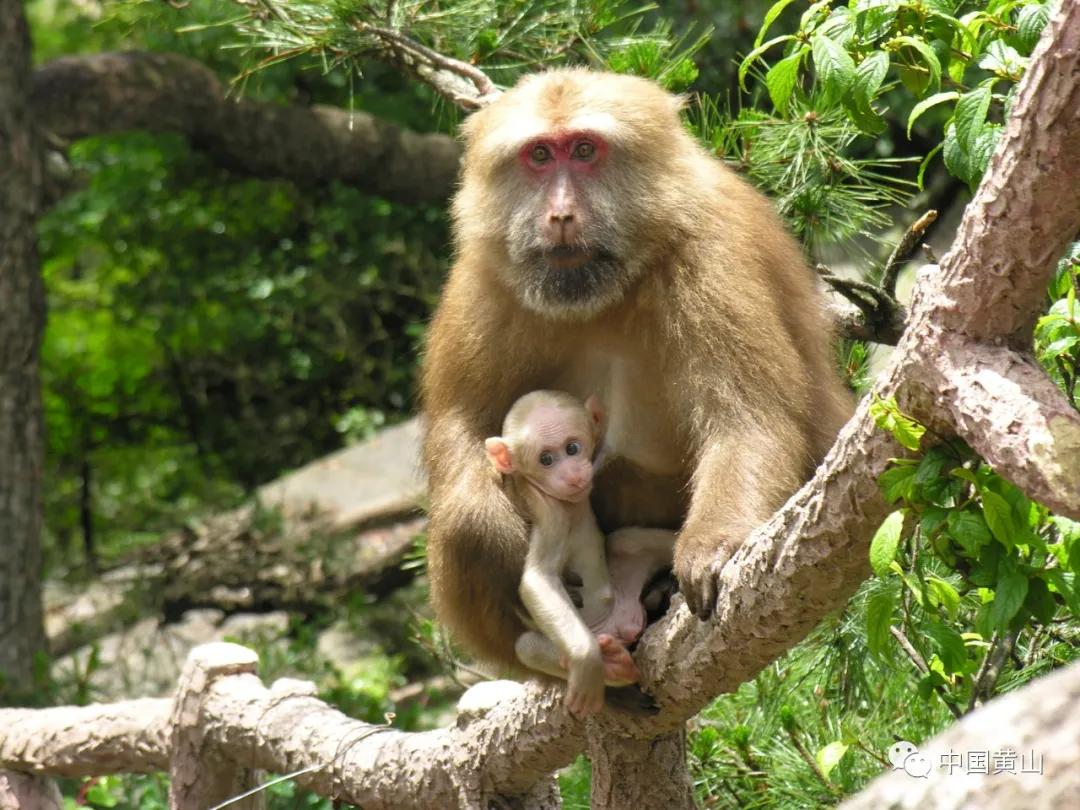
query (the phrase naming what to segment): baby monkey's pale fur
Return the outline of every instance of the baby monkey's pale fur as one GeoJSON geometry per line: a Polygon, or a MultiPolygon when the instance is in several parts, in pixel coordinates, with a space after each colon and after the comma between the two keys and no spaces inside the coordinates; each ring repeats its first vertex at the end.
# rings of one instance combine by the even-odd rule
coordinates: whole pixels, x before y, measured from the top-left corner
{"type": "Polygon", "coordinates": [[[641,677],[625,645],[636,641],[644,627],[645,613],[639,599],[643,585],[656,570],[670,565],[671,536],[664,531],[625,529],[612,535],[615,557],[620,560],[618,590],[613,586],[603,537],[588,501],[594,473],[594,461],[602,445],[603,415],[599,402],[592,396],[584,404],[563,391],[534,391],[518,399],[507,414],[501,436],[488,438],[485,443],[490,459],[527,506],[531,521],[530,540],[519,591],[534,630],[523,633],[514,645],[519,659],[531,669],[568,680],[566,705],[574,715],[587,716],[603,707],[604,685],[620,686],[636,682],[641,677]],[[569,571],[580,583],[581,611],[576,611],[562,580],[569,571]]]}

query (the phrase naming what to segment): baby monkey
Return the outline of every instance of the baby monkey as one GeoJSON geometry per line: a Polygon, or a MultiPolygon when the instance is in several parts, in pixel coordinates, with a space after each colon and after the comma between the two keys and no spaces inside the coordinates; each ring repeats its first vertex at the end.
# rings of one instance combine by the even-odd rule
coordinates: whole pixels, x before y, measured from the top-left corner
{"type": "Polygon", "coordinates": [[[641,676],[625,645],[635,643],[645,626],[645,611],[640,599],[642,587],[655,572],[671,563],[671,532],[630,528],[613,533],[608,542],[608,554],[589,501],[594,472],[602,461],[603,411],[595,395],[583,403],[563,391],[540,390],[524,395],[513,404],[503,423],[503,435],[485,440],[488,456],[529,512],[531,536],[519,592],[535,630],[524,632],[514,645],[518,659],[531,669],[568,680],[565,704],[575,716],[586,716],[602,709],[605,684],[618,687],[637,682],[641,676]],[[563,579],[580,584],[578,612],[563,579]]]}

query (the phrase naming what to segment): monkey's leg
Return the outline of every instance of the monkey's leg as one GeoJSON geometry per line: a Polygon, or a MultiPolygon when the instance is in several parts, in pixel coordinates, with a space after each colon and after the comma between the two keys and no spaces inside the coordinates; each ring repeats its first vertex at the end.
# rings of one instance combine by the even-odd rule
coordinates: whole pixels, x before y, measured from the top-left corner
{"type": "Polygon", "coordinates": [[[598,622],[589,625],[595,634],[610,633],[627,645],[633,644],[640,636],[646,626],[646,610],[641,598],[645,586],[658,572],[671,567],[675,533],[665,530],[630,527],[613,532],[607,539],[607,556],[614,596],[614,600],[608,615],[598,622]]]}
{"type": "MultiPolygon", "coordinates": [[[[565,658],[548,638],[536,631],[530,631],[520,635],[515,645],[515,650],[522,663],[535,670],[563,680],[568,679],[568,671],[565,658]]],[[[604,664],[604,679],[607,686],[618,687],[636,683],[640,678],[640,674],[629,653],[623,645],[610,635],[603,635],[597,638],[604,664]]]]}

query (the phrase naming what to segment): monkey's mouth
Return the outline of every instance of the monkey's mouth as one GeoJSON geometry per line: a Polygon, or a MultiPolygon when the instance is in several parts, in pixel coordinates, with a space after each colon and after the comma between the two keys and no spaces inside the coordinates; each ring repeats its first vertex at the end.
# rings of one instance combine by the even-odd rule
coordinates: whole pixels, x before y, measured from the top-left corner
{"type": "Polygon", "coordinates": [[[548,266],[556,270],[572,270],[577,269],[595,260],[598,252],[574,246],[556,246],[545,251],[543,255],[548,266]]]}

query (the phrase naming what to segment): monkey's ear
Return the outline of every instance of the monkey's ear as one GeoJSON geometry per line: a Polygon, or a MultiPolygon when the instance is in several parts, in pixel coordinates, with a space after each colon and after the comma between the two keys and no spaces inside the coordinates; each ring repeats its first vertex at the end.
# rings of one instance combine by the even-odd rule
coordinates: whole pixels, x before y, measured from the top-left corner
{"type": "Polygon", "coordinates": [[[505,475],[513,474],[514,468],[512,454],[509,446],[502,437],[491,437],[485,440],[485,447],[489,458],[498,472],[505,475]]]}
{"type": "Polygon", "coordinates": [[[595,433],[599,437],[602,432],[603,425],[606,414],[597,396],[594,394],[589,396],[585,403],[585,407],[587,411],[592,419],[595,433]]]}

